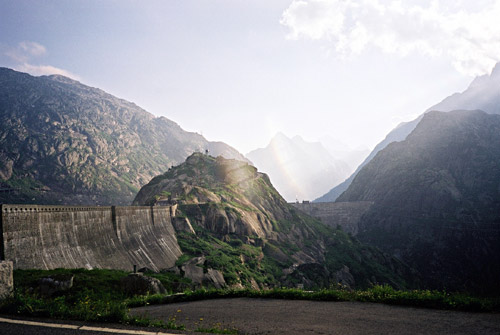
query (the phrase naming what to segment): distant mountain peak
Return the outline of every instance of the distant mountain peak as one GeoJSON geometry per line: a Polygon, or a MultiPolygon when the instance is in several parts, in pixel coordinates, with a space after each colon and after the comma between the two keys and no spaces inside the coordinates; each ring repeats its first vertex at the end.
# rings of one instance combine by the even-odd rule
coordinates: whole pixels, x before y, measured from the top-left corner
{"type": "Polygon", "coordinates": [[[498,62],[493,68],[491,73],[490,76],[490,77],[495,78],[500,78],[500,62],[498,62]]]}
{"type": "Polygon", "coordinates": [[[279,131],[274,137],[266,148],[257,149],[247,154],[247,157],[262,171],[268,174],[273,184],[283,197],[289,201],[295,201],[296,199],[307,200],[313,199],[327,190],[345,178],[351,170],[345,162],[334,157],[328,152],[320,142],[307,142],[301,136],[297,135],[291,139],[279,131]]]}
{"type": "Polygon", "coordinates": [[[291,141],[291,139],[282,132],[277,132],[273,137],[270,142],[270,144],[275,143],[280,143],[284,142],[286,143],[291,141]]]}

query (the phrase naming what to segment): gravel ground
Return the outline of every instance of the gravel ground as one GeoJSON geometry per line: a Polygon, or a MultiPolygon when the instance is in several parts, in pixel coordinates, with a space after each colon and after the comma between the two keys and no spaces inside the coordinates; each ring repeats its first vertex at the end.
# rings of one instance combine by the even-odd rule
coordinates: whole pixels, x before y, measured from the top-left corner
{"type": "Polygon", "coordinates": [[[303,334],[456,334],[500,334],[500,313],[475,313],[446,311],[354,302],[320,302],[292,300],[233,298],[149,306],[132,309],[130,314],[141,315],[166,321],[174,317],[176,324],[184,324],[190,333],[198,328],[210,328],[215,327],[239,330],[238,334],[284,334],[288,335],[303,334]]]}

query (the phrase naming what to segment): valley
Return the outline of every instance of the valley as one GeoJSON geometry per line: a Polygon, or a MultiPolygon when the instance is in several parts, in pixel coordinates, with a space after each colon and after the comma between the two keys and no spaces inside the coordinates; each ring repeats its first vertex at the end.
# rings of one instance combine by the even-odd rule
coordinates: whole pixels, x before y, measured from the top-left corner
{"type": "Polygon", "coordinates": [[[49,333],[60,326],[75,333],[121,331],[145,334],[327,334],[498,333],[500,295],[500,0],[462,1],[333,0],[215,1],[5,0],[0,5],[0,333],[34,332],[49,333]]]}
{"type": "MultiPolygon", "coordinates": [[[[499,212],[500,186],[499,115],[478,111],[429,111],[414,121],[400,126],[387,136],[349,178],[350,168],[345,162],[336,159],[320,144],[278,134],[265,149],[256,150],[244,156],[227,144],[207,141],[199,134],[186,132],[165,117],[157,118],[133,104],[61,76],[34,77],[7,69],[0,69],[0,82],[4,89],[0,95],[2,186],[1,256],[17,269],[53,270],[59,268],[140,270],[170,278],[166,283],[172,292],[201,288],[270,290],[283,287],[307,290],[322,290],[337,287],[349,291],[384,286],[400,290],[433,289],[486,296],[498,294],[500,243],[499,212]],[[341,191],[336,199],[324,197],[312,202],[306,200],[327,191],[335,183],[341,191]]],[[[496,72],[470,87],[476,90],[498,77],[496,72]]]]}

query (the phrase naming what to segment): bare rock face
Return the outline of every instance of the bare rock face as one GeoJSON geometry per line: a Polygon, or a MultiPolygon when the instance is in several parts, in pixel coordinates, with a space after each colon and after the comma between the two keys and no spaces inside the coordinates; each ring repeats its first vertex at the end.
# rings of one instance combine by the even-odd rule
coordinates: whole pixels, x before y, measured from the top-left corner
{"type": "Polygon", "coordinates": [[[172,270],[173,272],[178,273],[184,274],[184,277],[189,278],[196,287],[200,287],[205,285],[214,287],[218,289],[226,287],[227,285],[224,279],[222,272],[209,268],[205,269],[204,266],[206,261],[206,257],[195,257],[184,264],[180,267],[180,271],[172,270]]]}
{"type": "Polygon", "coordinates": [[[184,232],[188,233],[195,234],[195,232],[190,222],[189,218],[185,217],[175,217],[173,218],[172,219],[172,223],[176,232],[184,232]]]}
{"type": "Polygon", "coordinates": [[[13,271],[13,263],[10,261],[1,261],[0,264],[0,301],[11,296],[14,290],[13,271]]]}
{"type": "Polygon", "coordinates": [[[74,275],[66,275],[62,276],[51,276],[39,279],[38,286],[39,293],[43,296],[47,297],[51,297],[61,293],[67,291],[73,287],[73,283],[74,275]]]}
{"type": "Polygon", "coordinates": [[[187,265],[183,265],[181,269],[184,273],[184,277],[191,279],[192,282],[199,285],[203,283],[204,275],[203,268],[198,266],[194,264],[185,264],[187,265]]]}
{"type": "Polygon", "coordinates": [[[3,158],[1,154],[0,155],[0,160],[4,163],[0,165],[0,180],[6,180],[10,179],[12,175],[14,162],[3,155],[3,158]]]}
{"type": "Polygon", "coordinates": [[[350,269],[346,266],[344,265],[340,270],[336,271],[334,275],[335,277],[335,281],[344,287],[350,289],[355,287],[355,282],[354,278],[350,272],[350,269]]]}
{"type": "Polygon", "coordinates": [[[220,271],[212,269],[208,269],[206,274],[205,275],[204,281],[209,283],[213,285],[215,288],[219,289],[223,288],[227,286],[223,275],[220,271]]]}
{"type": "Polygon", "coordinates": [[[123,289],[127,294],[132,295],[160,294],[164,294],[167,293],[166,290],[162,284],[158,279],[145,276],[141,273],[131,273],[126,277],[122,278],[120,283],[123,289]]]}

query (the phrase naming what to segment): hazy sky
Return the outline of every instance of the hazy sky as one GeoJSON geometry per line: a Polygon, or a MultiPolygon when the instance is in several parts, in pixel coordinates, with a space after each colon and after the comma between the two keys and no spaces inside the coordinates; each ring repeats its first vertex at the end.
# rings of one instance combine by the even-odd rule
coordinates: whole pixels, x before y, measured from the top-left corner
{"type": "Polygon", "coordinates": [[[454,92],[464,90],[475,75],[488,73],[500,57],[500,0],[453,1],[333,0],[241,0],[88,1],[46,1],[0,0],[0,65],[37,75],[61,73],[135,103],[156,115],[163,115],[180,124],[184,129],[201,133],[210,140],[222,140],[244,153],[265,145],[278,130],[290,136],[299,135],[310,141],[329,135],[353,146],[364,145],[372,148],[399,122],[413,119],[427,108],[454,92]]]}

